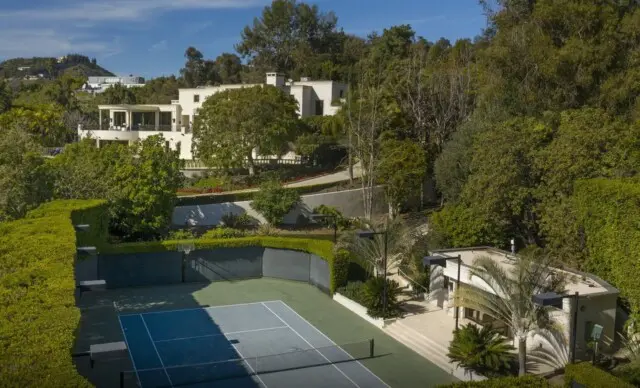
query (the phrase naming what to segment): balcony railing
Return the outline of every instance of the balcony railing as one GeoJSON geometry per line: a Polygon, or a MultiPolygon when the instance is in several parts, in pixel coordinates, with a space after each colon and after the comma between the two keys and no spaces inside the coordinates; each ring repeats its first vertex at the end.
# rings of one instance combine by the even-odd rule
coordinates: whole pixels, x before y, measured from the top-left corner
{"type": "MultiPolygon", "coordinates": [[[[173,131],[174,125],[165,125],[145,124],[135,124],[130,127],[126,125],[108,125],[106,124],[101,126],[95,125],[89,125],[91,126],[84,125],[78,128],[84,130],[97,131],[101,130],[108,131],[169,131],[173,131]]],[[[178,131],[181,129],[177,125],[174,130],[178,131]]]]}

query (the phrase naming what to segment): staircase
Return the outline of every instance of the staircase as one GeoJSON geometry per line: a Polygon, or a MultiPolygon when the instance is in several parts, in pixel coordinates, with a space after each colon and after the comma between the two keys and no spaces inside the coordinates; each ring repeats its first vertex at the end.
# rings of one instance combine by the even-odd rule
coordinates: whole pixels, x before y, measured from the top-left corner
{"type": "MultiPolygon", "coordinates": [[[[387,334],[411,349],[434,364],[462,381],[469,381],[469,375],[465,374],[464,370],[456,367],[451,363],[446,355],[449,351],[445,346],[434,341],[417,331],[403,323],[402,318],[387,326],[383,329],[387,334]]],[[[474,374],[471,380],[485,380],[485,378],[474,374]]]]}

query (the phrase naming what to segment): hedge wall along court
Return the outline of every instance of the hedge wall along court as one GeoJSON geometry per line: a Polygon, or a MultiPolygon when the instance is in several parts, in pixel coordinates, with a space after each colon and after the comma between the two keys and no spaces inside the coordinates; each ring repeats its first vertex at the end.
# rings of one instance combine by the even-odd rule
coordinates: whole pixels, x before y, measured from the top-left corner
{"type": "Polygon", "coordinates": [[[106,232],[101,216],[104,209],[102,201],[54,201],[46,204],[28,214],[24,219],[0,224],[0,387],[56,386],[79,387],[91,386],[75,369],[71,356],[75,332],[81,315],[75,304],[74,262],[76,254],[76,235],[73,225],[83,223],[92,225],[92,231],[83,236],[78,236],[83,244],[102,240],[106,232]]]}

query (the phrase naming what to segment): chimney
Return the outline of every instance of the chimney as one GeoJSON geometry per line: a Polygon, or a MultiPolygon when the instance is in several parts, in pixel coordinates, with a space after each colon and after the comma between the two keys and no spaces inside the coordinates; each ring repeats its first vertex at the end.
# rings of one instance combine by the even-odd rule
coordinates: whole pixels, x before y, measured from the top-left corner
{"type": "Polygon", "coordinates": [[[285,84],[285,80],[284,75],[279,73],[273,72],[266,74],[266,84],[278,87],[283,87],[285,84]]]}

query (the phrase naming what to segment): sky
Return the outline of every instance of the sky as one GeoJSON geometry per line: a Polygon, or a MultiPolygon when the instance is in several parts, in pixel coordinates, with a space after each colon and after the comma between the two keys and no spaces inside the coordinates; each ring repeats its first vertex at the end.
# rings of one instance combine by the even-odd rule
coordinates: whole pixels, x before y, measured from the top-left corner
{"type": "MultiPolygon", "coordinates": [[[[193,45],[211,60],[222,52],[235,52],[234,45],[239,42],[242,29],[253,22],[271,0],[0,0],[0,60],[18,57],[47,56],[59,56],[69,53],[78,53],[97,58],[98,64],[119,75],[135,74],[149,78],[162,75],[177,74],[184,63],[184,50],[193,45]]],[[[478,0],[311,0],[305,2],[316,4],[323,11],[334,11],[338,18],[338,26],[348,33],[364,37],[374,30],[379,32],[393,25],[410,24],[418,35],[432,41],[444,37],[452,41],[461,38],[472,38],[480,33],[487,23],[478,0]]]]}

